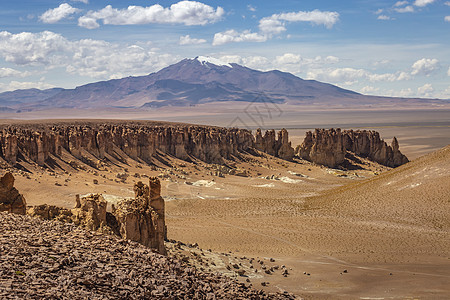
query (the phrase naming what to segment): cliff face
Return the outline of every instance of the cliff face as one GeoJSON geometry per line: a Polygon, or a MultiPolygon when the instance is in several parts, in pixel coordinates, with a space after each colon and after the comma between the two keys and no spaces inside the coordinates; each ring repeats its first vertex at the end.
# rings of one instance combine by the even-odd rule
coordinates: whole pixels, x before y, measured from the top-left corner
{"type": "Polygon", "coordinates": [[[83,152],[88,152],[101,160],[107,155],[117,155],[117,153],[123,153],[136,160],[142,160],[148,162],[160,151],[184,160],[191,158],[196,158],[209,163],[222,163],[224,159],[230,159],[237,156],[242,152],[254,147],[269,154],[285,159],[293,159],[293,150],[288,140],[287,130],[281,130],[277,141],[275,137],[275,131],[268,131],[262,138],[260,130],[257,134],[255,144],[255,138],[249,130],[187,125],[152,125],[133,123],[126,124],[114,123],[91,123],[80,125],[61,124],[44,126],[7,126],[0,129],[0,157],[8,163],[15,164],[19,158],[23,157],[43,166],[51,155],[58,156],[65,150],[78,159],[83,159],[83,152]],[[257,141],[262,139],[262,143],[257,141]]]}
{"type": "Polygon", "coordinates": [[[345,162],[345,155],[347,151],[353,152],[356,156],[364,157],[383,165],[391,167],[397,167],[410,161],[399,150],[398,140],[394,137],[391,146],[381,139],[379,133],[375,131],[358,130],[354,131],[353,130],[327,129],[316,129],[313,133],[308,131],[302,144],[296,148],[296,154],[302,158],[313,162],[331,167],[335,167],[345,162]]]}

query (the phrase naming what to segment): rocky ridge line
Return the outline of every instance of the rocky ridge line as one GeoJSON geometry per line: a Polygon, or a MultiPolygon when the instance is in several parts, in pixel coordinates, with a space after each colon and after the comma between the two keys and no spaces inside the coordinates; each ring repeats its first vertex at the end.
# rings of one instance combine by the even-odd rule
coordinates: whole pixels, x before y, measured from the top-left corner
{"type": "Polygon", "coordinates": [[[255,138],[250,131],[244,129],[212,127],[188,125],[148,125],[144,123],[93,123],[81,125],[60,124],[52,125],[11,125],[0,127],[0,158],[13,165],[20,159],[30,160],[42,166],[47,164],[52,155],[60,158],[64,150],[76,158],[82,160],[86,160],[86,152],[100,160],[110,157],[122,157],[127,156],[135,160],[151,163],[153,157],[158,157],[158,151],[168,154],[183,160],[189,160],[193,158],[209,163],[223,163],[224,159],[233,159],[240,156],[240,154],[254,148],[284,159],[292,159],[294,154],[288,139],[288,134],[285,129],[280,132],[278,140],[275,139],[275,131],[270,131],[263,136],[257,134],[258,146],[255,148],[255,138]]]}
{"type": "Polygon", "coordinates": [[[344,163],[347,151],[361,157],[367,158],[380,164],[390,167],[396,167],[409,162],[408,158],[400,152],[397,139],[394,137],[390,146],[381,138],[378,132],[369,130],[345,130],[333,129],[317,129],[313,132],[310,131],[306,133],[306,137],[301,145],[297,146],[295,152],[301,158],[312,162],[330,167],[336,167],[344,163]]]}

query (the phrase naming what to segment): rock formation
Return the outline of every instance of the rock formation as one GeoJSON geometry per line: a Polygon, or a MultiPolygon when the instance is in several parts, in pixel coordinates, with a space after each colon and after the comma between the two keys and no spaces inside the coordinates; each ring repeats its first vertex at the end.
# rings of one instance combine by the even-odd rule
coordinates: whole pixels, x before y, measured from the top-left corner
{"type": "Polygon", "coordinates": [[[26,213],[26,202],[24,197],[18,191],[14,186],[14,182],[15,180],[12,174],[8,172],[0,178],[0,211],[7,211],[13,213],[25,215],[26,213]]]}
{"type": "Polygon", "coordinates": [[[98,167],[100,161],[110,156],[114,157],[127,156],[135,160],[140,160],[150,163],[153,158],[157,157],[159,152],[177,157],[184,160],[195,158],[205,162],[221,164],[224,159],[231,159],[239,157],[241,153],[253,148],[284,159],[292,160],[294,152],[288,140],[288,132],[284,129],[279,132],[277,140],[274,130],[266,131],[263,137],[258,129],[255,138],[249,130],[241,129],[204,126],[168,124],[164,125],[160,123],[148,122],[92,122],[59,123],[55,125],[37,124],[28,124],[6,125],[0,126],[0,159],[14,165],[20,159],[31,161],[43,167],[53,156],[60,157],[65,150],[77,159],[94,167],[98,167]],[[86,157],[86,152],[92,157],[86,157]]]}
{"type": "Polygon", "coordinates": [[[29,208],[27,212],[30,216],[37,216],[49,220],[55,219],[61,221],[81,226],[90,230],[106,233],[118,235],[125,239],[132,240],[156,250],[161,254],[166,254],[164,242],[166,236],[164,200],[161,196],[161,186],[158,177],[150,177],[148,186],[139,181],[134,187],[135,195],[135,199],[124,199],[112,206],[112,212],[107,212],[107,203],[101,194],[93,194],[80,198],[77,194],[76,199],[76,206],[71,210],[45,204],[29,208]]]}
{"type": "Polygon", "coordinates": [[[134,188],[135,194],[135,198],[122,200],[114,207],[113,214],[115,216],[120,227],[120,234],[123,238],[138,242],[144,245],[157,250],[162,254],[166,253],[164,242],[165,235],[164,200],[160,195],[161,187],[159,179],[155,177],[151,177],[149,181],[149,186],[145,185],[141,182],[137,183],[134,188]]]}
{"type": "Polygon", "coordinates": [[[274,130],[267,130],[263,137],[261,129],[257,129],[255,137],[255,142],[254,147],[258,150],[277,157],[287,160],[292,160],[294,156],[294,150],[292,147],[288,137],[288,131],[284,128],[278,132],[278,139],[276,139],[276,134],[274,130]]]}
{"type": "Polygon", "coordinates": [[[316,129],[314,133],[308,131],[302,144],[297,147],[295,152],[300,157],[307,160],[330,167],[335,167],[343,164],[345,160],[345,155],[348,150],[358,156],[367,158],[380,164],[390,167],[396,167],[408,162],[407,157],[400,152],[397,139],[394,137],[391,147],[385,141],[381,139],[379,133],[375,131],[359,130],[353,131],[353,130],[327,129],[316,129]]]}

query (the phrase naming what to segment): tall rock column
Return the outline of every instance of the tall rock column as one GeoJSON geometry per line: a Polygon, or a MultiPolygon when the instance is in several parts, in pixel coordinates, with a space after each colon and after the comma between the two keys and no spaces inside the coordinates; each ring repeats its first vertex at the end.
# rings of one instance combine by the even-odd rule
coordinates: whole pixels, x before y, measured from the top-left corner
{"type": "Polygon", "coordinates": [[[164,200],[161,196],[161,183],[157,177],[150,177],[149,182],[149,205],[155,210],[156,214],[152,214],[154,222],[156,226],[156,240],[159,242],[157,246],[160,253],[165,253],[164,240],[166,236],[165,215],[165,205],[164,200]]]}
{"type": "Polygon", "coordinates": [[[13,213],[22,214],[22,215],[26,214],[26,202],[24,197],[18,191],[14,186],[14,182],[15,180],[12,174],[8,172],[4,176],[0,178],[0,211],[7,211],[13,213]]]}

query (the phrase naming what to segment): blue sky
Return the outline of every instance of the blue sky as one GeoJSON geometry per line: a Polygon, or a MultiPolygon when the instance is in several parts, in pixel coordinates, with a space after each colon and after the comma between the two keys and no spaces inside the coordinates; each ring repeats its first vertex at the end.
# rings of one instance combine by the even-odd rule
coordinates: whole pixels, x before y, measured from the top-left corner
{"type": "Polygon", "coordinates": [[[314,79],[368,94],[394,96],[450,98],[450,0],[379,1],[274,1],[258,0],[196,1],[96,1],[92,0],[50,1],[2,1],[0,8],[0,91],[34,87],[41,88],[60,87],[69,88],[95,81],[148,74],[183,59],[203,55],[261,70],[277,69],[289,72],[305,79],[314,79]]]}

